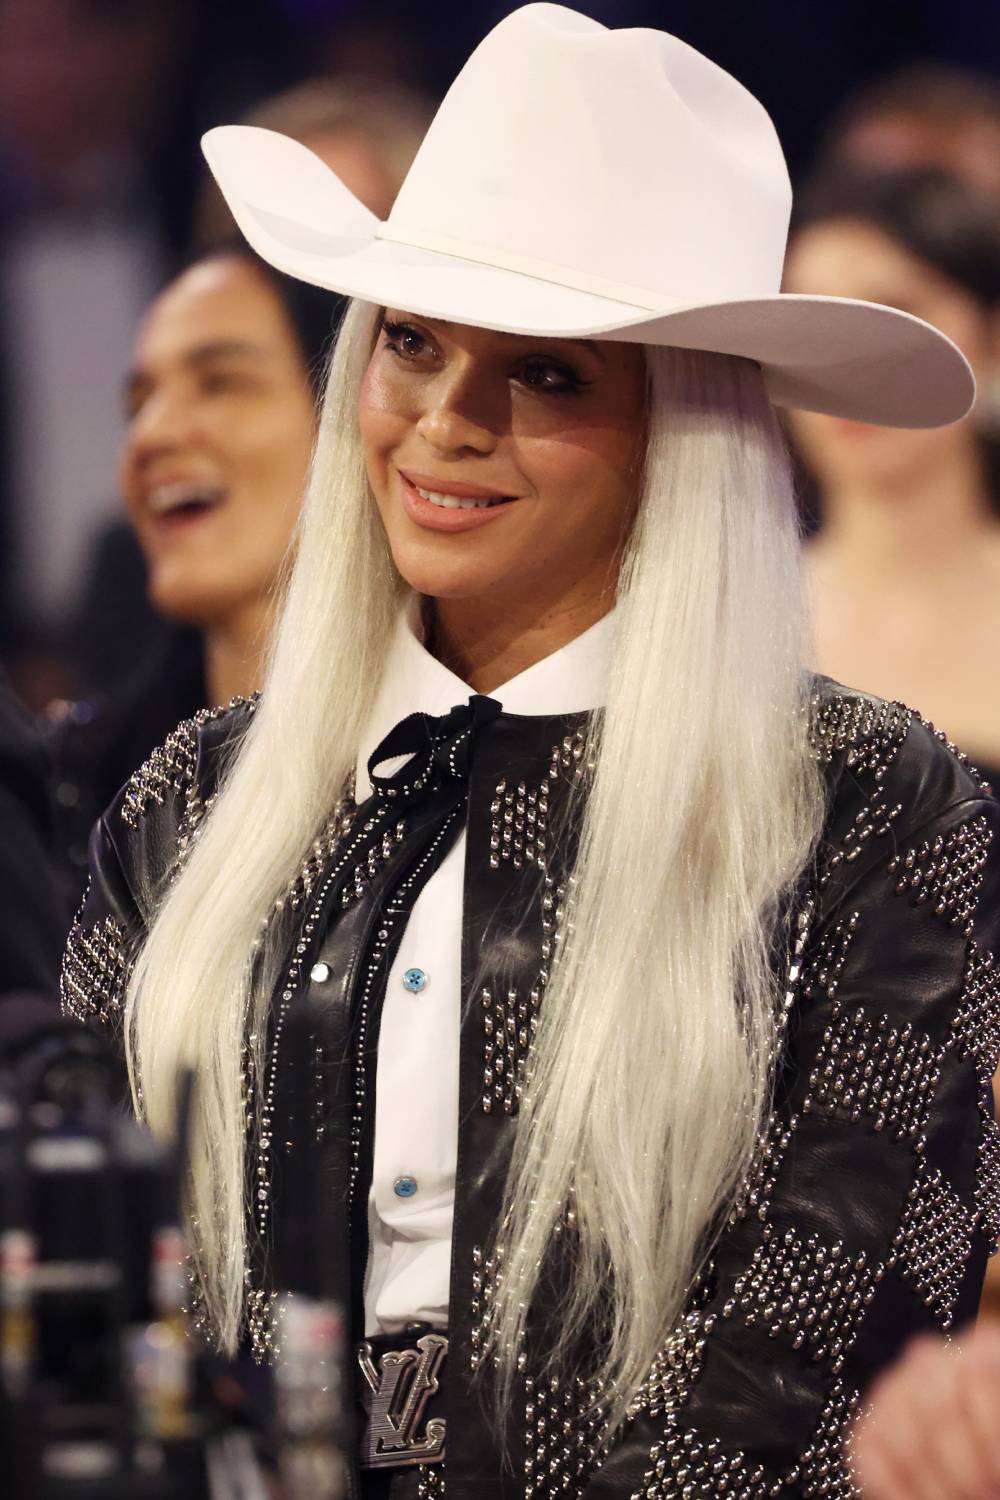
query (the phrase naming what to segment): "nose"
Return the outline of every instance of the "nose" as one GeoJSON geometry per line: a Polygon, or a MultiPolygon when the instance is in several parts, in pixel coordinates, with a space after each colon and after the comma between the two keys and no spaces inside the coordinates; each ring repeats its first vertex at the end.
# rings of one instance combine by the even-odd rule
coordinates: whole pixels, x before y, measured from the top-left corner
{"type": "Polygon", "coordinates": [[[478,368],[474,361],[449,366],[427,388],[427,403],[416,425],[420,435],[441,455],[466,453],[489,454],[496,448],[503,425],[503,402],[508,400],[506,382],[499,382],[486,371],[478,368]]]}
{"type": "Polygon", "coordinates": [[[193,404],[179,392],[162,387],[148,394],[137,414],[130,421],[125,435],[124,454],[126,461],[139,466],[163,454],[177,451],[192,441],[195,427],[193,404]]]}

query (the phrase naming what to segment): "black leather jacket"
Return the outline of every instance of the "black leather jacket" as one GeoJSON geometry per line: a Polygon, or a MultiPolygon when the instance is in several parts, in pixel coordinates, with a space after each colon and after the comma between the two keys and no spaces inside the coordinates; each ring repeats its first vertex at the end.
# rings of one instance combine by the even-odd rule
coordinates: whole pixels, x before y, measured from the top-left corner
{"type": "MultiPolygon", "coordinates": [[[[308,1151],[322,1130],[334,1200],[346,1206],[324,1247],[334,1284],[358,1316],[380,991],[413,898],[467,820],[458,1158],[450,1297],[446,1478],[449,1500],[646,1497],[852,1496],[855,1492],[840,1444],[866,1385],[913,1331],[955,1328],[976,1312],[987,1255],[1000,1233],[1000,1137],[992,1116],[990,1082],[1000,1051],[1000,986],[993,958],[1000,918],[999,807],[965,760],[910,711],[816,680],[812,727],[815,750],[828,778],[828,817],[820,848],[793,901],[788,951],[777,958],[788,995],[775,1111],[743,1195],[680,1324],[655,1364],[625,1431],[609,1435],[588,1413],[588,1392],[540,1378],[532,1340],[503,1455],[476,1372],[496,1266],[491,1249],[535,1009],[543,1003],[567,860],[572,857],[571,787],[584,776],[584,715],[527,718],[479,710],[442,721],[412,722],[403,737],[415,758],[360,807],[341,806],[275,918],[287,926],[288,964],[274,996],[275,1019],[305,989],[323,1013],[312,1084],[283,1091],[298,1100],[248,1146],[263,1198],[253,1211],[270,1259],[255,1256],[247,1334],[262,1354],[270,1353],[270,1279],[282,1279],[281,1153],[308,1151]]],[[[130,958],[213,793],[222,751],[244,732],[253,705],[240,705],[184,724],[136,775],[94,831],[90,889],[67,948],[62,993],[71,1013],[116,1024],[130,958]]],[[[272,1044],[269,1066],[280,1085],[284,1059],[272,1044]]],[[[535,1323],[539,1350],[544,1346],[544,1309],[535,1323]]]]}

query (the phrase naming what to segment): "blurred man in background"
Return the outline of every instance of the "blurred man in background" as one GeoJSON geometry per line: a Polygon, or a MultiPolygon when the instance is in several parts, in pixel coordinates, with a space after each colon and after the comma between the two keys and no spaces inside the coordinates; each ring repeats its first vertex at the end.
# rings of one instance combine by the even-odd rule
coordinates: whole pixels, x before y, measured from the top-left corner
{"type": "MultiPolygon", "coordinates": [[[[270,99],[246,115],[241,123],[277,131],[301,142],[321,158],[374,214],[385,219],[433,116],[434,103],[427,95],[401,85],[337,77],[314,79],[270,99]]],[[[238,232],[218,189],[210,179],[206,179],[196,219],[195,237],[202,249],[229,240],[238,232]]]]}
{"type": "Polygon", "coordinates": [[[854,94],[835,118],[828,137],[825,155],[830,159],[866,169],[902,170],[925,166],[938,167],[968,182],[972,187],[1000,195],[1000,83],[988,75],[941,64],[911,64],[883,76],[854,94]]]}

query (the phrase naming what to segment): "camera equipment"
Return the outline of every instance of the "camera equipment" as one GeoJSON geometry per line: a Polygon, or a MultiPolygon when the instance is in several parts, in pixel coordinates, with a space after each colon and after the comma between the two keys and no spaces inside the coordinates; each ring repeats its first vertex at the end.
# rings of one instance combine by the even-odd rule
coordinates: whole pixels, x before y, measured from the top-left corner
{"type": "MultiPolygon", "coordinates": [[[[163,1146],[121,1111],[121,1072],[97,1040],[80,1027],[44,1023],[47,1014],[20,997],[20,1005],[4,1017],[0,1104],[0,1430],[8,1477],[5,1493],[31,1500],[116,1500],[127,1495],[207,1497],[203,1435],[194,1403],[194,1348],[184,1329],[183,1241],[178,1221],[179,1148],[163,1146]],[[34,1020],[12,1039],[10,1019],[17,1009],[34,1020]]],[[[187,1079],[179,1102],[180,1141],[183,1135],[191,1088],[187,1079]]]]}
{"type": "MultiPolygon", "coordinates": [[[[0,1004],[0,1451],[4,1456],[3,1496],[18,1500],[265,1500],[276,1492],[266,1485],[258,1456],[261,1445],[271,1454],[285,1500],[338,1500],[343,1491],[343,1317],[313,1276],[325,1214],[321,1153],[302,1152],[289,1181],[288,1203],[299,1245],[312,1247],[300,1267],[297,1258],[279,1302],[283,1349],[271,1384],[266,1373],[255,1372],[262,1389],[256,1416],[237,1369],[204,1354],[186,1326],[187,1279],[179,1203],[193,1079],[181,1080],[175,1142],[164,1146],[126,1112],[124,1071],[102,1042],[76,1023],[63,1023],[49,1002],[30,996],[10,996],[0,1004]]],[[[302,1063],[315,1043],[315,1016],[293,1005],[288,1017],[289,1059],[302,1063]]]]}

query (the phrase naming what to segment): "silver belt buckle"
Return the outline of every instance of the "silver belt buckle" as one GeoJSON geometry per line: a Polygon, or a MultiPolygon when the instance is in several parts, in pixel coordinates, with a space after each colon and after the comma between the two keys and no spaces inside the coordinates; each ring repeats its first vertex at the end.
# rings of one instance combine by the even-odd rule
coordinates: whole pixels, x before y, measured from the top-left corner
{"type": "Polygon", "coordinates": [[[418,1339],[416,1348],[387,1351],[380,1356],[377,1369],[371,1344],[365,1341],[358,1346],[357,1355],[363,1379],[362,1398],[368,1417],[361,1445],[361,1467],[366,1468],[393,1467],[441,1462],[444,1457],[446,1421],[441,1417],[428,1420],[423,1434],[418,1432],[428,1401],[439,1389],[439,1373],[448,1349],[448,1337],[429,1332],[418,1339]]]}

